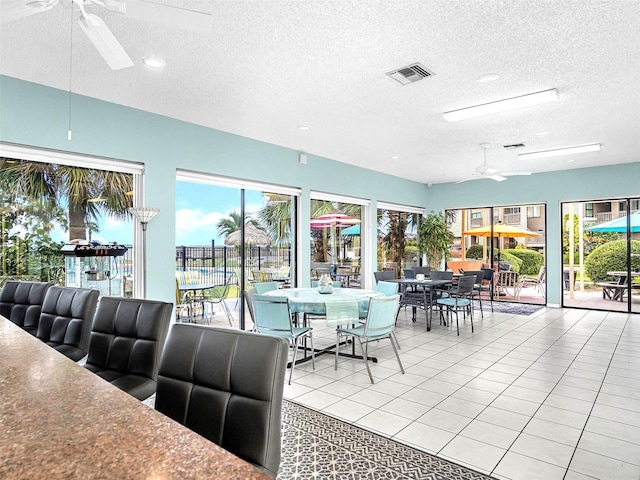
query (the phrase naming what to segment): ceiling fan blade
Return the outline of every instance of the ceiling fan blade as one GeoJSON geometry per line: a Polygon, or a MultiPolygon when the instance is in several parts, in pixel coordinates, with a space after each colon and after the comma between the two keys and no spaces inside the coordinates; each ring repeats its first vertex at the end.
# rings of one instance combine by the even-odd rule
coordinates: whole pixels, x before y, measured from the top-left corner
{"type": "Polygon", "coordinates": [[[504,173],[500,173],[500,175],[505,176],[525,176],[533,174],[530,172],[502,172],[504,173]]]}
{"type": "Polygon", "coordinates": [[[487,178],[490,178],[496,181],[501,182],[507,179],[506,177],[499,175],[488,175],[487,178]]]}
{"type": "Polygon", "coordinates": [[[31,2],[22,1],[3,5],[0,9],[0,24],[12,21],[39,13],[47,11],[53,8],[57,4],[59,3],[59,0],[45,0],[47,1],[31,2]]]}
{"type": "Polygon", "coordinates": [[[477,180],[483,178],[482,176],[475,176],[460,180],[454,183],[457,184],[462,183],[468,181],[477,180]]]}
{"type": "Polygon", "coordinates": [[[120,44],[113,34],[97,15],[87,14],[79,18],[79,24],[97,50],[103,57],[112,70],[117,70],[132,67],[134,63],[120,44]]]}
{"type": "Polygon", "coordinates": [[[129,17],[153,22],[173,27],[205,32],[213,29],[213,17],[211,14],[150,2],[138,0],[125,0],[124,14],[129,17]]]}

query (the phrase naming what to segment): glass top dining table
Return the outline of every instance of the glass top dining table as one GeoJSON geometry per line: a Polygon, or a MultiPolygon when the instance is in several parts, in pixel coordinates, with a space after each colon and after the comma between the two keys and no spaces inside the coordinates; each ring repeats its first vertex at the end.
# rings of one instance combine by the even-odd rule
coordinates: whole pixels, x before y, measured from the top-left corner
{"type": "Polygon", "coordinates": [[[292,313],[300,313],[320,315],[326,315],[326,303],[330,302],[353,301],[358,301],[358,304],[361,316],[365,316],[369,305],[369,299],[373,297],[381,297],[385,294],[374,290],[347,288],[334,288],[332,293],[322,294],[318,291],[318,288],[288,288],[269,291],[265,295],[277,297],[286,297],[289,301],[290,309],[292,313]]]}

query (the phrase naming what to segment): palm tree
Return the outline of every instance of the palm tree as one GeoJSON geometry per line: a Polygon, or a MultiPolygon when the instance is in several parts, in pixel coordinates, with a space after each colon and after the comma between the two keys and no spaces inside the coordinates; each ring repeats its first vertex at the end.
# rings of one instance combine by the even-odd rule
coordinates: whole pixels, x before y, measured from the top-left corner
{"type": "Polygon", "coordinates": [[[117,218],[126,218],[130,215],[128,209],[132,204],[133,176],[126,173],[88,169],[72,166],[0,158],[0,186],[11,199],[16,203],[24,199],[41,203],[46,208],[66,204],[69,223],[69,239],[86,239],[87,232],[86,223],[98,220],[101,213],[117,218]]]}
{"type": "Polygon", "coordinates": [[[216,225],[219,236],[225,238],[230,234],[241,229],[242,221],[241,214],[237,211],[233,211],[229,213],[229,217],[220,220],[216,225]]]}

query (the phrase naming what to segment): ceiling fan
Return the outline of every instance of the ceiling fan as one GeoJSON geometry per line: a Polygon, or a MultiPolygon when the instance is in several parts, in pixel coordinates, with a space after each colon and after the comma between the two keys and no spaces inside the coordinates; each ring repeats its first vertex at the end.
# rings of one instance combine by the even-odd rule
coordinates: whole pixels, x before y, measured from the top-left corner
{"type": "Polygon", "coordinates": [[[531,175],[531,172],[500,172],[493,166],[487,164],[486,152],[490,145],[491,144],[485,143],[479,144],[483,149],[484,158],[483,163],[477,167],[471,177],[461,180],[455,183],[460,183],[472,180],[476,180],[488,178],[500,182],[504,181],[510,176],[516,176],[531,175]]]}
{"type": "Polygon", "coordinates": [[[101,18],[96,15],[85,12],[87,7],[97,7],[129,17],[163,24],[174,27],[200,31],[207,31],[212,29],[212,15],[209,14],[141,0],[15,0],[4,4],[0,10],[0,25],[8,22],[50,10],[59,4],[72,8],[80,12],[78,23],[94,46],[103,57],[111,69],[116,70],[130,67],[135,64],[101,18]]]}

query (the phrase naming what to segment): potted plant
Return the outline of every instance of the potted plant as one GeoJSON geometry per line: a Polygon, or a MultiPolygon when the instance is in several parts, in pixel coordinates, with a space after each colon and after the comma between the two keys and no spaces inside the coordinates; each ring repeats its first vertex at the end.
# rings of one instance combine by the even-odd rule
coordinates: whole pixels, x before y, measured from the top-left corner
{"type": "Polygon", "coordinates": [[[438,269],[442,264],[443,260],[446,260],[449,254],[449,247],[454,241],[454,234],[449,230],[445,215],[442,213],[436,213],[432,211],[421,220],[418,230],[418,237],[417,241],[420,254],[426,254],[428,264],[431,268],[438,269]]]}

